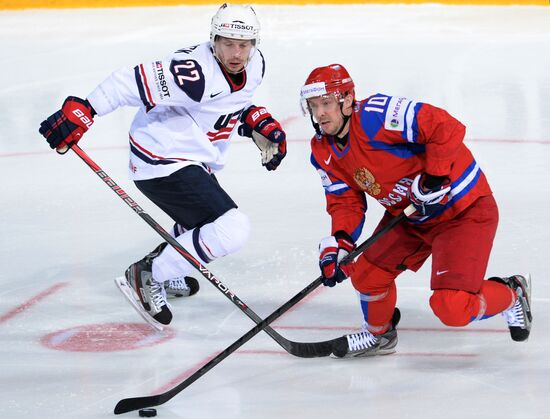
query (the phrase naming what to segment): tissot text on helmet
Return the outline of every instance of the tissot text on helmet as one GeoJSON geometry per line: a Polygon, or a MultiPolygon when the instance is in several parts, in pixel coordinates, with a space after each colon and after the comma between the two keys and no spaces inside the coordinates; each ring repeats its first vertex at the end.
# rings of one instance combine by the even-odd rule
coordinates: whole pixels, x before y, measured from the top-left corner
{"type": "Polygon", "coordinates": [[[224,3],[212,18],[210,39],[213,45],[217,36],[233,39],[251,40],[256,47],[259,42],[259,37],[260,25],[255,12],[251,6],[247,5],[235,5],[224,3]]]}

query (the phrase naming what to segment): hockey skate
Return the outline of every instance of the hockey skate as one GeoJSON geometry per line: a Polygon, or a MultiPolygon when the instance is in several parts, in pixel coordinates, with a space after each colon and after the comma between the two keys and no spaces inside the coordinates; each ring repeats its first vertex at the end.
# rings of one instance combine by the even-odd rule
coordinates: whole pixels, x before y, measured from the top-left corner
{"type": "Polygon", "coordinates": [[[190,277],[181,278],[167,281],[164,282],[164,286],[166,293],[168,297],[187,297],[191,296],[195,294],[199,291],[200,287],[198,281],[194,278],[190,277]]]}
{"type": "Polygon", "coordinates": [[[166,245],[164,242],[141,260],[131,265],[125,272],[125,278],[118,278],[114,281],[123,294],[141,316],[151,325],[158,330],[162,330],[164,325],[169,324],[173,317],[166,299],[166,292],[162,283],[156,282],[152,276],[152,267],[153,259],[159,255],[166,245]]]}
{"type": "Polygon", "coordinates": [[[532,322],[531,303],[531,280],[530,273],[524,276],[520,275],[514,275],[510,277],[502,278],[489,278],[492,280],[503,283],[512,289],[517,294],[517,299],[514,305],[509,309],[501,313],[506,319],[512,340],[517,341],[526,341],[529,336],[532,322]]]}
{"type": "Polygon", "coordinates": [[[367,330],[357,333],[351,334],[335,339],[331,356],[338,358],[346,358],[365,357],[390,354],[396,352],[395,348],[397,344],[398,340],[396,327],[400,319],[400,310],[396,307],[393,314],[392,321],[392,325],[386,333],[379,335],[374,335],[367,330]]]}

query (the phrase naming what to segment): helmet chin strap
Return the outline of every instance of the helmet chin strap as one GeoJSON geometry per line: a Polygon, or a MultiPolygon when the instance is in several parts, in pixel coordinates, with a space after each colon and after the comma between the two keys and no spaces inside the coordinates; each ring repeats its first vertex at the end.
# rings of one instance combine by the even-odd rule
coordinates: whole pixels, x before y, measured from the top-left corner
{"type": "Polygon", "coordinates": [[[345,115],[343,112],[343,102],[344,101],[340,102],[340,108],[341,114],[343,118],[343,122],[340,128],[336,134],[334,134],[334,138],[335,137],[338,139],[344,139],[340,137],[339,136],[346,126],[347,123],[351,116],[351,114],[349,115],[345,115]]]}
{"type": "Polygon", "coordinates": [[[315,121],[311,112],[309,113],[311,122],[314,128],[316,133],[318,136],[322,136],[322,132],[321,132],[319,124],[316,122],[315,121]]]}
{"type": "Polygon", "coordinates": [[[334,133],[334,136],[340,138],[339,136],[340,134],[344,129],[347,123],[350,118],[350,116],[347,116],[342,113],[343,119],[343,123],[341,127],[335,135],[334,133]]]}

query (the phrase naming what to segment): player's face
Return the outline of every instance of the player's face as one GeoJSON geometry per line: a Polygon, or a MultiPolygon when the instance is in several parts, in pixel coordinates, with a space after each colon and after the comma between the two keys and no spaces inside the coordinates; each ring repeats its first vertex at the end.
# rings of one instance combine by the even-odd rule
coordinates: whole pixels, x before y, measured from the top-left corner
{"type": "Polygon", "coordinates": [[[251,40],[239,40],[222,37],[218,37],[215,42],[214,46],[216,55],[219,60],[225,68],[225,69],[231,73],[238,73],[242,71],[246,65],[253,45],[251,40]]]}
{"type": "Polygon", "coordinates": [[[336,135],[344,123],[344,119],[340,108],[340,104],[336,96],[331,94],[324,96],[316,97],[308,99],[308,103],[310,111],[314,118],[325,133],[329,135],[336,135]]]}

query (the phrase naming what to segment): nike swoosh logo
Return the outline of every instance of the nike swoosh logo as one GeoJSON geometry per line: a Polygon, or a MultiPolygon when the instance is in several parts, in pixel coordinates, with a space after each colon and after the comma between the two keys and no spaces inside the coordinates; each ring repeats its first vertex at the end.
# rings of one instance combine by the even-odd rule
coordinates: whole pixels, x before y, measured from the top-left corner
{"type": "Polygon", "coordinates": [[[324,163],[328,165],[330,163],[332,156],[333,155],[329,155],[328,159],[324,160],[324,163]]]}
{"type": "Polygon", "coordinates": [[[439,276],[445,273],[449,272],[449,270],[445,270],[441,271],[438,270],[436,273],[437,276],[439,276]]]}
{"type": "Polygon", "coordinates": [[[213,98],[217,96],[223,92],[224,91],[220,91],[220,92],[214,94],[210,94],[210,98],[213,98]]]}

